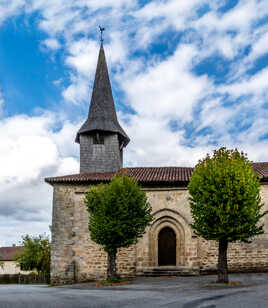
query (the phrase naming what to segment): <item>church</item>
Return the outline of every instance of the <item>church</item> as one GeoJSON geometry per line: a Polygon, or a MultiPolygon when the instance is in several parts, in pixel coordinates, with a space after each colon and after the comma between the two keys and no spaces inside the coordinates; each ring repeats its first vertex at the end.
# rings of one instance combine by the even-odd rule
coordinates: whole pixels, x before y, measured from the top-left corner
{"type": "MultiPolygon", "coordinates": [[[[51,249],[51,283],[60,283],[81,282],[105,277],[107,269],[107,255],[102,248],[91,240],[88,228],[88,214],[84,201],[84,197],[90,186],[102,183],[108,183],[114,175],[121,173],[125,174],[137,180],[145,192],[152,207],[153,222],[144,235],[136,245],[119,250],[117,257],[117,269],[119,274],[125,276],[169,274],[196,275],[215,271],[217,265],[218,249],[217,243],[213,241],[206,241],[196,236],[190,226],[192,220],[190,210],[187,186],[193,171],[192,167],[145,167],[123,168],[123,153],[130,140],[127,134],[120,125],[117,118],[103,45],[101,43],[88,117],[77,133],[75,141],[80,145],[80,174],[46,178],[46,182],[53,186],[52,242],[51,249]]],[[[249,244],[239,242],[230,244],[228,250],[229,270],[234,272],[253,271],[268,271],[268,219],[267,215],[264,222],[265,233],[257,237],[249,244]]],[[[254,170],[261,177],[261,194],[265,210],[268,210],[268,162],[266,163],[253,163],[254,170]]]]}

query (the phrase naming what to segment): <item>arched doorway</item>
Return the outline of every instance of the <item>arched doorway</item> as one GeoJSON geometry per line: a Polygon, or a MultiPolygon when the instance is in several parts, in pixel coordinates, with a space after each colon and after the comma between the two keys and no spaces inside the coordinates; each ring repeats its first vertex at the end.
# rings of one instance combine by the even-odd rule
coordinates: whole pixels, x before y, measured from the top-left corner
{"type": "Polygon", "coordinates": [[[176,265],[176,235],[172,228],[168,227],[165,227],[159,232],[158,237],[158,265],[161,266],[176,265]]]}

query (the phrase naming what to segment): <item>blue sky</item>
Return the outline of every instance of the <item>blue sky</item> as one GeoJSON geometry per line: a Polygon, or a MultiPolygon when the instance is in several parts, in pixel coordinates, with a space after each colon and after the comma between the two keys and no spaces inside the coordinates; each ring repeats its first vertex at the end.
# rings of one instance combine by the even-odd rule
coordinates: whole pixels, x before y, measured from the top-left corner
{"type": "Polygon", "coordinates": [[[0,6],[0,160],[2,173],[0,179],[0,245],[9,245],[19,240],[24,233],[35,234],[47,232],[51,219],[52,188],[43,182],[44,177],[79,172],[79,148],[74,142],[76,132],[87,115],[99,48],[98,24],[106,26],[104,44],[117,111],[121,124],[132,140],[125,152],[124,166],[192,166],[207,153],[220,146],[235,147],[248,153],[249,159],[256,161],[268,161],[268,120],[268,5],[266,0],[215,1],[201,0],[167,0],[163,1],[103,0],[1,0],[0,6]]]}
{"type": "Polygon", "coordinates": [[[47,36],[37,29],[31,17],[28,25],[27,22],[27,16],[23,16],[10,19],[5,22],[0,29],[0,53],[1,81],[2,91],[5,96],[6,105],[4,107],[5,116],[12,116],[16,114],[27,114],[31,115],[35,109],[39,108],[46,109],[51,109],[54,102],[60,101],[60,91],[53,83],[53,81],[61,78],[64,73],[64,69],[61,63],[60,55],[55,55],[55,59],[50,58],[48,54],[40,45],[43,39],[47,36]]]}

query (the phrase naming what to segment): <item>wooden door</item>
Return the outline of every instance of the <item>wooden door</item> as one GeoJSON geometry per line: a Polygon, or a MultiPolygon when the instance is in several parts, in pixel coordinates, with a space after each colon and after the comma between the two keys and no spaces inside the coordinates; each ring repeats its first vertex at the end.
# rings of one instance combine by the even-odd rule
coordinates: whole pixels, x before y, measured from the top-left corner
{"type": "Polygon", "coordinates": [[[169,227],[165,227],[159,232],[158,239],[158,265],[161,266],[176,265],[176,235],[174,231],[170,228],[169,227]]]}

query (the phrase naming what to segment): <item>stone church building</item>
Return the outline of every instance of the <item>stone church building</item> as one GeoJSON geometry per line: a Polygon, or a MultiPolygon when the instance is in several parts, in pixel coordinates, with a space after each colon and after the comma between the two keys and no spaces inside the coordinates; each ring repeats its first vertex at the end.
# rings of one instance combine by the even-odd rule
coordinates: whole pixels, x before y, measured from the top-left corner
{"type": "MultiPolygon", "coordinates": [[[[152,207],[153,223],[136,245],[120,250],[117,256],[117,264],[119,275],[141,275],[166,271],[172,271],[177,274],[196,274],[215,270],[217,262],[217,244],[213,241],[206,241],[196,236],[190,226],[191,218],[187,187],[193,170],[189,167],[145,167],[123,168],[123,151],[130,141],[129,137],[120,125],[117,118],[103,46],[101,44],[88,118],[77,133],[75,141],[80,145],[80,174],[75,174],[44,179],[54,187],[53,204],[51,262],[51,279],[54,284],[60,282],[85,281],[91,279],[105,277],[106,273],[107,256],[102,247],[93,242],[88,231],[88,214],[84,201],[84,196],[90,185],[109,182],[115,174],[122,173],[126,174],[137,180],[145,191],[152,207]]],[[[268,218],[265,219],[265,234],[256,237],[251,244],[237,243],[230,244],[228,251],[229,267],[231,271],[259,271],[268,270],[268,218]]],[[[254,169],[261,178],[261,194],[266,209],[268,209],[268,163],[253,163],[254,169]]]]}

